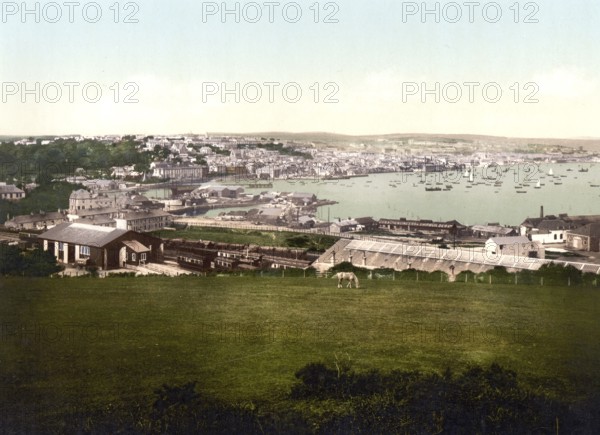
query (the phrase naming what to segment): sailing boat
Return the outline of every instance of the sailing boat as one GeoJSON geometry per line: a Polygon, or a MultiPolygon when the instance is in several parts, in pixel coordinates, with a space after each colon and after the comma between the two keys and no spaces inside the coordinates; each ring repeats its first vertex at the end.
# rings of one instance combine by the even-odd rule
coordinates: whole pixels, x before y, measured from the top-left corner
{"type": "Polygon", "coordinates": [[[541,184],[540,180],[538,180],[534,188],[536,189],[540,189],[541,188],[541,184]]]}
{"type": "Polygon", "coordinates": [[[474,177],[473,172],[470,172],[469,175],[469,182],[473,183],[474,179],[474,177]]]}
{"type": "Polygon", "coordinates": [[[553,170],[551,167],[548,172],[549,177],[550,176],[553,176],[554,174],[553,170]]]}

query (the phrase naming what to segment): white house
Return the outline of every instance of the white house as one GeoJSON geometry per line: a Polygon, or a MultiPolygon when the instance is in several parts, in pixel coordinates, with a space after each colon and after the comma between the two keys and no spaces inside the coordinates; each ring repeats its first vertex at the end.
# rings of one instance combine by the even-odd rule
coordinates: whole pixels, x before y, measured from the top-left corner
{"type": "Polygon", "coordinates": [[[501,256],[525,257],[536,258],[545,258],[545,252],[543,248],[539,243],[530,241],[526,236],[514,236],[512,237],[496,237],[488,239],[485,244],[484,253],[491,259],[496,259],[501,256]]]}
{"type": "Polygon", "coordinates": [[[25,192],[14,185],[8,185],[2,181],[0,184],[0,199],[12,201],[17,201],[25,198],[25,192]]]}
{"type": "Polygon", "coordinates": [[[566,242],[567,235],[567,231],[577,228],[581,226],[576,222],[563,215],[558,217],[550,215],[545,217],[537,218],[528,218],[520,225],[520,235],[527,236],[533,241],[543,244],[560,244],[566,242]]]}
{"type": "Polygon", "coordinates": [[[103,208],[109,208],[114,206],[115,202],[114,198],[110,197],[105,194],[93,193],[83,189],[80,189],[72,192],[69,199],[69,211],[75,213],[81,210],[87,210],[103,208]]]}
{"type": "Polygon", "coordinates": [[[153,171],[152,175],[157,178],[164,179],[201,179],[207,175],[205,167],[198,165],[173,165],[162,162],[153,162],[150,166],[153,171]]]}
{"type": "Polygon", "coordinates": [[[331,233],[340,233],[345,232],[356,231],[359,224],[355,219],[348,219],[346,220],[339,220],[334,222],[330,225],[329,229],[331,233]]]}

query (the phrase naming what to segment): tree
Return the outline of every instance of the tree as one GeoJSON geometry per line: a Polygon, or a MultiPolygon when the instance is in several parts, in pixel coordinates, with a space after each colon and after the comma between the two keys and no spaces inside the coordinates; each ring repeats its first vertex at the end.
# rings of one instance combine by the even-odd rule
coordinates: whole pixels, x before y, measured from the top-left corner
{"type": "Polygon", "coordinates": [[[23,252],[19,247],[2,245],[0,248],[0,275],[13,276],[46,277],[60,271],[61,267],[57,264],[56,259],[53,254],[39,249],[23,252]]]}
{"type": "Polygon", "coordinates": [[[23,260],[21,256],[21,252],[19,248],[14,246],[10,246],[2,244],[0,247],[0,275],[14,275],[18,273],[22,270],[23,266],[23,260]]]}
{"type": "Polygon", "coordinates": [[[51,275],[60,271],[61,267],[57,263],[55,256],[49,252],[39,249],[33,251],[27,252],[23,255],[24,263],[23,273],[25,276],[36,277],[46,277],[51,275]]]}
{"type": "Polygon", "coordinates": [[[153,155],[154,159],[161,160],[165,160],[171,155],[171,151],[167,148],[163,147],[160,145],[155,145],[153,151],[153,155]]]}

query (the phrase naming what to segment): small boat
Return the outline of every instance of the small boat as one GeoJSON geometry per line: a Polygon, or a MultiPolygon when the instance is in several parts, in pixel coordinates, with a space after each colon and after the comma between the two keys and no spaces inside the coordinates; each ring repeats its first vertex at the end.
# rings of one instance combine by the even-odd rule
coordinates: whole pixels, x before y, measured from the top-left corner
{"type": "Polygon", "coordinates": [[[523,190],[517,190],[516,194],[517,193],[522,194],[523,193],[527,193],[527,191],[523,190]]]}
{"type": "Polygon", "coordinates": [[[585,172],[588,172],[589,170],[589,168],[582,168],[584,167],[580,168],[578,172],[583,172],[581,173],[585,172]]]}

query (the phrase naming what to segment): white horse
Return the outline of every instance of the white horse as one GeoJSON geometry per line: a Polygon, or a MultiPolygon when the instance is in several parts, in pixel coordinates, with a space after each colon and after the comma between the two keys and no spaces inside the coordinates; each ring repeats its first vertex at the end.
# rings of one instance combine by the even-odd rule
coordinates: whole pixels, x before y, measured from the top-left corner
{"type": "Polygon", "coordinates": [[[348,281],[347,287],[350,288],[352,287],[352,283],[354,282],[356,288],[359,288],[359,281],[356,275],[352,272],[339,272],[332,277],[338,279],[338,288],[342,288],[342,284],[344,280],[348,281]]]}

